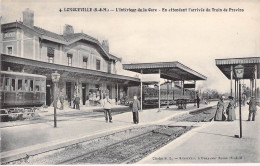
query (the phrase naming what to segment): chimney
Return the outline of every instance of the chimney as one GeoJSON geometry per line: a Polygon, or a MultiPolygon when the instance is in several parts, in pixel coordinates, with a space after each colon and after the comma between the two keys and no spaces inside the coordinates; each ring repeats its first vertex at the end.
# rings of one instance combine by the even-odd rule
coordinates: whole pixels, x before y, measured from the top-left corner
{"type": "Polygon", "coordinates": [[[34,12],[28,8],[24,11],[23,12],[23,24],[29,27],[33,28],[34,26],[34,12]]]}
{"type": "Polygon", "coordinates": [[[107,40],[103,40],[102,43],[103,48],[109,53],[109,44],[107,40]]]}
{"type": "Polygon", "coordinates": [[[73,26],[66,24],[64,25],[63,34],[65,36],[70,34],[74,34],[74,31],[73,26]]]}

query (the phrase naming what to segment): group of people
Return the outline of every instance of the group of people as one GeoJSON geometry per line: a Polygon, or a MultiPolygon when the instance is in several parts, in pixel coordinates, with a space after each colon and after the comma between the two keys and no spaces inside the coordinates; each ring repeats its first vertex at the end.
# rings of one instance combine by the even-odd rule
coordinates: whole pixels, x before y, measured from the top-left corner
{"type": "MultiPolygon", "coordinates": [[[[111,105],[111,100],[110,100],[108,95],[106,95],[106,96],[102,103],[101,103],[104,109],[105,119],[105,120],[108,124],[108,120],[111,124],[112,122],[111,105]]],[[[131,108],[133,115],[133,122],[134,124],[138,124],[139,122],[139,115],[138,111],[141,109],[140,102],[137,98],[137,96],[134,96],[134,100],[131,106],[131,108]]]]}
{"type": "MultiPolygon", "coordinates": [[[[225,111],[225,106],[224,101],[225,97],[223,96],[222,95],[217,105],[217,108],[216,113],[214,119],[216,121],[223,121],[227,120],[228,121],[232,121],[236,120],[235,108],[235,104],[234,97],[230,96],[227,98],[230,100],[226,109],[225,111]]],[[[252,121],[256,120],[255,119],[256,107],[256,101],[254,96],[252,96],[247,104],[249,105],[249,110],[248,121],[250,121],[252,115],[252,121]]]]}
{"type": "MultiPolygon", "coordinates": [[[[73,100],[73,109],[75,109],[75,108],[79,110],[80,110],[80,98],[77,94],[73,99],[72,102],[73,100]]],[[[59,109],[62,110],[64,109],[64,103],[66,99],[66,98],[62,93],[59,97],[60,105],[59,109]]]]}

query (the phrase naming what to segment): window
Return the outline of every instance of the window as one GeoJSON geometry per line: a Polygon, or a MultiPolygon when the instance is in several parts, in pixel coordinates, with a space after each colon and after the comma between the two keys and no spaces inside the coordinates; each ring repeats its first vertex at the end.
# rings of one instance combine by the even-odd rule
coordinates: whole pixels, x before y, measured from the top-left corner
{"type": "Polygon", "coordinates": [[[25,80],[25,86],[24,87],[25,91],[29,92],[29,89],[30,85],[29,84],[30,80],[25,80]]]}
{"type": "Polygon", "coordinates": [[[11,86],[11,91],[15,91],[15,79],[12,79],[11,86]]]}
{"type": "Polygon", "coordinates": [[[7,49],[7,54],[12,55],[13,53],[13,47],[12,46],[8,46],[7,49]]]}
{"type": "Polygon", "coordinates": [[[25,91],[30,92],[28,91],[32,92],[33,90],[33,80],[25,80],[25,91]]]}
{"type": "Polygon", "coordinates": [[[4,81],[3,77],[0,77],[0,89],[1,91],[4,90],[4,81]]]}
{"type": "Polygon", "coordinates": [[[108,62],[108,73],[111,73],[111,62],[108,62]]]}
{"type": "Polygon", "coordinates": [[[86,68],[87,68],[88,58],[87,57],[83,57],[83,67],[86,68]]]}
{"type": "Polygon", "coordinates": [[[100,60],[96,60],[96,70],[100,70],[100,60]]]}
{"type": "Polygon", "coordinates": [[[33,80],[30,80],[30,89],[29,89],[32,93],[33,89],[33,80]]]}
{"type": "Polygon", "coordinates": [[[41,83],[41,81],[39,80],[35,80],[35,91],[38,92],[40,91],[41,83]]]}
{"type": "Polygon", "coordinates": [[[54,48],[50,47],[47,47],[47,51],[48,61],[50,63],[54,63],[54,48]]]}
{"type": "Polygon", "coordinates": [[[22,91],[23,90],[22,87],[23,87],[22,84],[22,79],[18,79],[18,91],[22,91]]]}
{"type": "Polygon", "coordinates": [[[5,78],[5,89],[6,91],[10,91],[10,81],[9,83],[10,79],[9,78],[5,78]]]}
{"type": "Polygon", "coordinates": [[[74,55],[71,54],[67,54],[68,62],[68,66],[72,66],[72,56],[74,55]]]}

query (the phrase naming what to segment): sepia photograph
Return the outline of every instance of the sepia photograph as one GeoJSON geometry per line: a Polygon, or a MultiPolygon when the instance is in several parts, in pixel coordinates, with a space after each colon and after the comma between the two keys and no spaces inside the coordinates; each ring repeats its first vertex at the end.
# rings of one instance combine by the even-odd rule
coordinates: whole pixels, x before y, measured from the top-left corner
{"type": "Polygon", "coordinates": [[[212,165],[234,164],[239,165],[260,165],[260,159],[260,7],[260,0],[254,0],[129,0],[0,0],[0,109],[1,113],[0,130],[0,165],[95,165],[99,164],[112,165],[120,164],[193,165],[203,164],[212,165]]]}

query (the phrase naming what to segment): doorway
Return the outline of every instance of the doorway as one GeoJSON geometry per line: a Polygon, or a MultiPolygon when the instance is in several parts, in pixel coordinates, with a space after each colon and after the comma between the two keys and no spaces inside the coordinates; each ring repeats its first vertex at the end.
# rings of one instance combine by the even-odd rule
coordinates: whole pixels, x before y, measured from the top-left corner
{"type": "Polygon", "coordinates": [[[52,81],[48,80],[46,80],[46,105],[49,106],[51,105],[52,101],[52,81]]]}
{"type": "Polygon", "coordinates": [[[71,82],[66,82],[66,94],[69,105],[71,106],[71,82]]]}
{"type": "Polygon", "coordinates": [[[86,99],[86,83],[82,83],[82,99],[83,105],[85,105],[86,99]]]}

